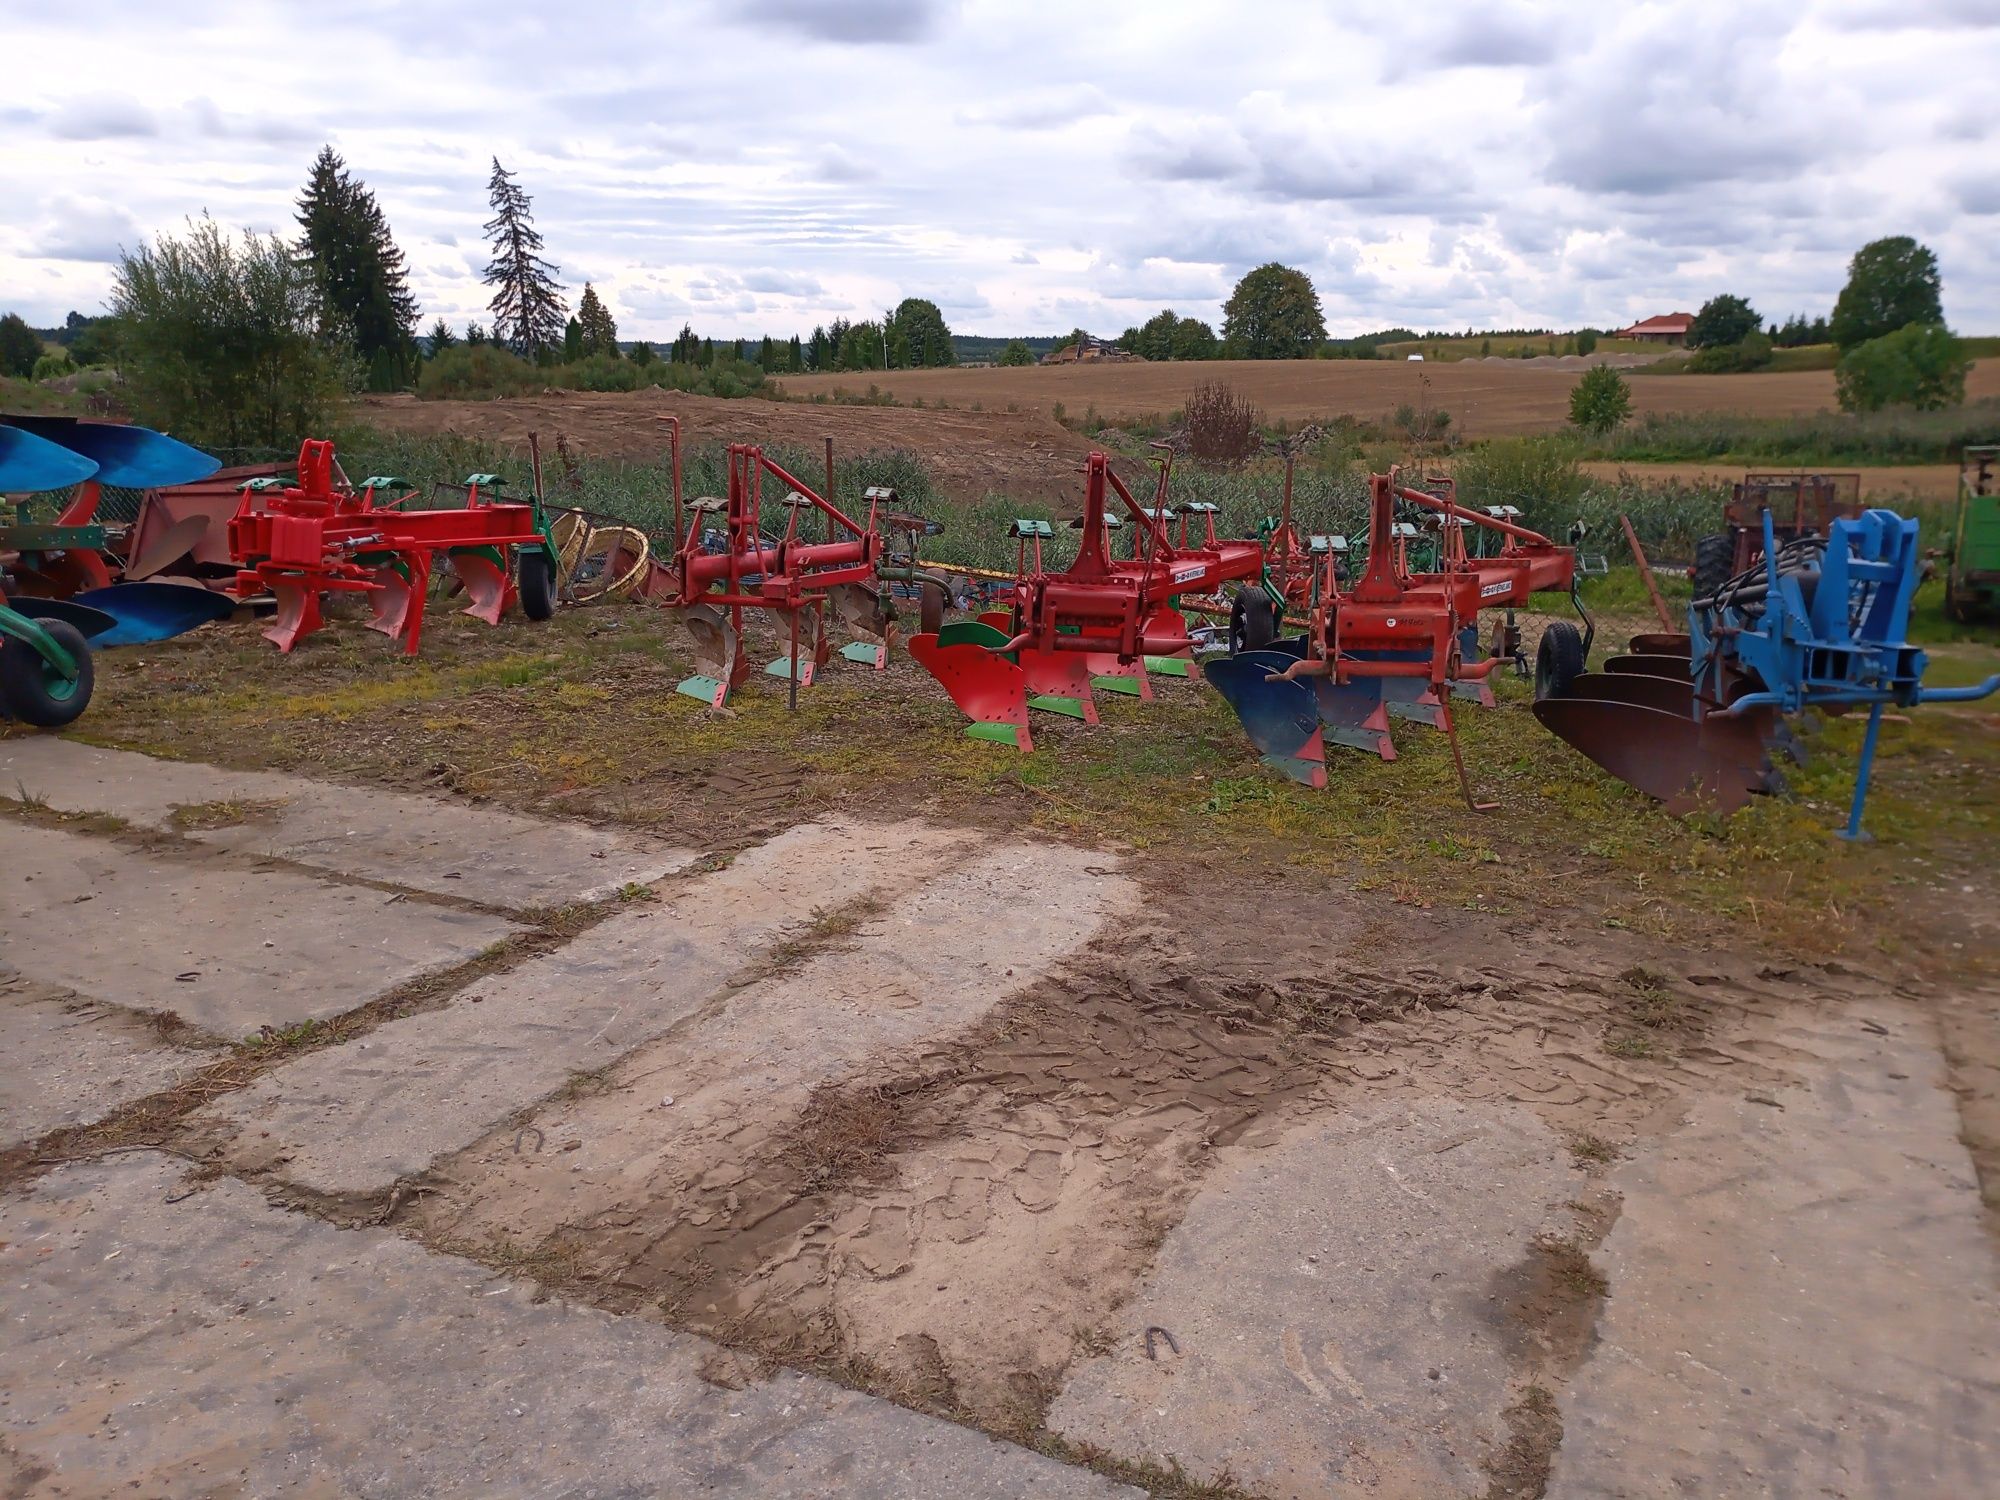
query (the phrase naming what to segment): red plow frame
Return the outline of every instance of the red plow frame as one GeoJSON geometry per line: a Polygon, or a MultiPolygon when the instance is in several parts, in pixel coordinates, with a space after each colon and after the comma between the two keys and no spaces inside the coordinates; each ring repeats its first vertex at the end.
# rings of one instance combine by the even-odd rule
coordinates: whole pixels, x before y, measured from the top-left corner
{"type": "Polygon", "coordinates": [[[1403,484],[1396,469],[1371,477],[1369,544],[1366,568],[1350,590],[1342,592],[1335,575],[1336,557],[1327,554],[1320,592],[1306,636],[1209,662],[1204,673],[1231,704],[1267,763],[1309,786],[1326,785],[1326,738],[1393,760],[1388,721],[1389,710],[1442,729],[1448,736],[1465,800],[1476,808],[1449,705],[1452,689],[1475,690],[1508,656],[1468,661],[1477,644],[1476,617],[1481,608],[1517,606],[1534,593],[1558,588],[1574,594],[1575,552],[1512,522],[1461,507],[1453,499],[1403,484]],[[1439,518],[1442,554],[1439,572],[1412,575],[1393,511],[1397,500],[1431,511],[1439,518]],[[1485,527],[1505,539],[1496,555],[1470,558],[1463,539],[1466,525],[1485,527]]]}
{"type": "Polygon", "coordinates": [[[240,598],[268,592],[278,601],[275,619],[263,634],[285,653],[322,625],[321,598],[327,592],[365,595],[375,616],[369,627],[401,641],[406,655],[418,655],[433,557],[441,551],[472,602],[464,612],[494,625],[518,596],[531,619],[546,620],[553,611],[553,571],[532,504],[495,502],[496,477],[480,474],[467,483],[465,507],[426,511],[399,510],[415,491],[378,505],[377,494],[404,487],[399,480],[372,477],[355,490],[339,475],[332,441],[308,439],[301,444],[295,485],[257,479],[245,484],[228,532],[231,557],[240,565],[233,590],[240,598]],[[521,547],[523,588],[517,590],[509,559],[521,547]]]}
{"type": "Polygon", "coordinates": [[[1206,510],[1205,537],[1191,539],[1188,515],[1182,515],[1178,544],[1168,534],[1173,513],[1165,506],[1169,469],[1163,464],[1152,508],[1139,505],[1101,452],[1092,452],[1085,463],[1086,487],[1077,558],[1060,573],[1046,570],[1042,545],[1054,534],[1046,521],[1016,520],[1019,557],[1009,610],[909,638],[910,653],[937,679],[973,722],[967,734],[1031,750],[1030,707],[1097,723],[1093,686],[1151,697],[1146,665],[1189,658],[1193,646],[1185,621],[1171,603],[1178,594],[1215,594],[1225,583],[1257,576],[1264,563],[1264,550],[1258,542],[1217,539],[1212,510],[1206,510]],[[1131,557],[1113,558],[1106,500],[1115,492],[1134,531],[1131,557]]]}
{"type": "Polygon", "coordinates": [[[695,643],[696,673],[678,685],[677,691],[720,709],[748,677],[751,670],[741,644],[745,609],[764,609],[785,616],[789,650],[766,666],[767,673],[786,677],[793,704],[799,685],[809,686],[829,659],[828,612],[858,635],[878,642],[866,654],[878,668],[885,665],[889,618],[880,599],[878,569],[884,557],[881,507],[895,502],[895,491],[871,486],[867,522],[860,523],[753,444],[730,444],[727,450],[727,495],[684,502],[679,419],[666,417],[670,438],[676,549],[670,558],[652,560],[637,595],[679,614],[695,643]],[[785,528],[775,541],[762,531],[765,478],[784,485],[785,528]],[[708,551],[702,533],[719,519],[724,539],[720,550],[708,551]],[[802,522],[815,515],[821,519],[824,540],[809,540],[802,522]]]}

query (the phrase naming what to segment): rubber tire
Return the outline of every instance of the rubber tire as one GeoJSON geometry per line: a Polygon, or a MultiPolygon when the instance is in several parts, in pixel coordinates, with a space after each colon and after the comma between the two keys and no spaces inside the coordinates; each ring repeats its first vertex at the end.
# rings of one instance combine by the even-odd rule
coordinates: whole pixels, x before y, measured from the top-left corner
{"type": "Polygon", "coordinates": [[[1697,542],[1691,578],[1694,599],[1705,599],[1710,597],[1734,576],[1735,540],[1733,534],[1725,532],[1702,537],[1697,542]]]}
{"type": "Polygon", "coordinates": [[[1576,626],[1566,621],[1555,621],[1545,628],[1537,648],[1534,687],[1534,700],[1568,697],[1573,680],[1586,669],[1583,636],[1576,626]]]}
{"type": "Polygon", "coordinates": [[[0,646],[0,711],[22,723],[41,728],[60,728],[76,720],[88,707],[94,684],[94,666],[87,638],[70,623],[54,620],[41,620],[41,627],[71,654],[80,667],[77,679],[60,694],[51,688],[43,655],[26,642],[8,636],[0,646]]]}
{"type": "Polygon", "coordinates": [[[552,618],[556,608],[554,574],[546,550],[540,546],[521,549],[517,560],[517,585],[522,612],[529,621],[542,622],[552,618]]]}
{"type": "Polygon", "coordinates": [[[1246,585],[1236,591],[1231,608],[1229,642],[1231,655],[1265,649],[1277,636],[1281,615],[1279,606],[1261,585],[1246,585]]]}
{"type": "Polygon", "coordinates": [[[919,610],[921,633],[935,635],[942,627],[947,606],[949,602],[949,591],[940,581],[924,579],[919,582],[919,610]]]}

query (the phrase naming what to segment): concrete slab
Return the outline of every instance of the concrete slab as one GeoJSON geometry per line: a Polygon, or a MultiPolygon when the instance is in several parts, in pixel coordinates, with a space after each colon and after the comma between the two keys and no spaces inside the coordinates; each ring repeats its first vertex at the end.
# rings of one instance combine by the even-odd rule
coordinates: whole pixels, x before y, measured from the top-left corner
{"type": "Polygon", "coordinates": [[[370,888],[338,885],[291,872],[236,870],[129,849],[100,837],[46,828],[0,819],[0,949],[12,969],[42,982],[73,988],[104,1002],[137,1010],[174,1013],[203,1030],[226,1037],[343,1013],[408,980],[468,959],[518,929],[500,917],[386,896],[370,888]]]}
{"type": "Polygon", "coordinates": [[[1077,1364],[1047,1416],[1053,1430],[1124,1456],[1172,1460],[1205,1479],[1226,1468],[1251,1492],[1292,1497],[1453,1497],[1486,1495],[1490,1480],[1480,1465],[1502,1444],[1514,1364],[1495,1288],[1527,1257],[1538,1232],[1567,1226],[1566,1204],[1582,1184],[1559,1138],[1525,1110],[1429,1098],[1301,1125],[1272,1146],[1229,1148],[1163,1247],[1150,1279],[1121,1315],[1115,1353],[1077,1364]],[[1146,1357],[1147,1328],[1166,1329],[1179,1353],[1155,1334],[1153,1359],[1146,1357]]]}
{"type": "Polygon", "coordinates": [[[599,1068],[696,1015],[732,976],[750,967],[783,932],[803,927],[815,913],[869,895],[890,896],[927,881],[972,844],[972,834],[918,824],[864,825],[827,823],[799,826],[672,891],[666,900],[617,914],[563,949],[475,985],[444,1009],[392,1022],[350,1045],[306,1055],[196,1117],[238,1137],[230,1155],[241,1166],[275,1167],[285,1179],[323,1193],[376,1193],[477,1140],[501,1120],[562,1086],[575,1073],[599,1068]]]}
{"type": "Polygon", "coordinates": [[[235,771],[37,736],[0,740],[0,793],[39,798],[58,811],[109,813],[146,828],[175,830],[203,844],[283,859],[314,868],[517,910],[599,898],[630,882],[648,883],[683,867],[696,856],[649,835],[541,819],[434,798],[323,782],[278,773],[235,771]],[[176,807],[218,809],[229,803],[249,811],[246,820],[213,827],[179,826],[176,807]]]}
{"type": "Polygon", "coordinates": [[[627,1056],[598,1092],[547,1103],[534,1117],[540,1138],[520,1153],[505,1134],[450,1162],[440,1210],[461,1235],[523,1237],[529,1241],[609,1212],[640,1243],[687,1216],[698,1185],[722,1176],[742,1184],[733,1209],[716,1216],[716,1234],[759,1221],[770,1206],[744,1175],[750,1163],[793,1128],[815,1089],[867,1075],[894,1076],[902,1059],[957,1036],[1093,938],[1107,921],[1138,907],[1137,883],[1111,869],[1106,855],[1081,849],[1008,843],[990,847],[922,885],[836,947],[810,957],[793,971],[727,993],[716,1008],[627,1056]]]}
{"type": "Polygon", "coordinates": [[[39,983],[0,967],[0,1066],[0,1148],[40,1137],[53,1130],[101,1119],[128,1103],[170,1087],[212,1059],[214,1050],[173,1045],[162,1039],[146,1020],[70,991],[39,983]]]}
{"type": "Polygon", "coordinates": [[[1928,1015],[1881,1000],[1800,1014],[1777,1033],[1800,1086],[1700,1098],[1678,1135],[1615,1173],[1624,1212],[1596,1256],[1611,1283],[1595,1350],[1562,1399],[1564,1434],[1547,1493],[1554,1500],[1773,1498],[2000,1495],[2000,1270],[1928,1015]]]}
{"type": "Polygon", "coordinates": [[[930,1496],[1096,1498],[1139,1493],[970,1431],[809,1377],[783,1373],[739,1390],[708,1383],[701,1371],[714,1346],[652,1323],[540,1301],[535,1289],[381,1231],[344,1231],[272,1208],[254,1188],[223,1180],[172,1206],[163,1200],[186,1191],[178,1164],[147,1155],[52,1173],[26,1198],[0,1203],[0,1432],[15,1450],[16,1494],[28,1497],[89,1494],[614,1497],[676,1495],[927,1500],[930,1496]]]}

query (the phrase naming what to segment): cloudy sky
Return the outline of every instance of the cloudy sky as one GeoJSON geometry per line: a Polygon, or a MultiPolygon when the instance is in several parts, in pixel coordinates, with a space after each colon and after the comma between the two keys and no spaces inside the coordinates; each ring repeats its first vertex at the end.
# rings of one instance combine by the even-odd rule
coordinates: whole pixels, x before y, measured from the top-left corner
{"type": "Polygon", "coordinates": [[[286,231],[312,155],[329,140],[377,194],[407,255],[425,318],[485,319],[481,233],[491,157],[517,172],[572,296],[593,280],[629,336],[790,334],[834,316],[870,317],[906,294],[934,298],[959,332],[1119,331],[1164,306],[1212,320],[1241,272],[1273,258],[1308,270],[1336,334],[1382,327],[1611,326],[1734,290],[1769,317],[1828,310],[1853,249],[1879,234],[1914,233],[1940,254],[1948,318],[1964,332],[2000,333],[2000,0],[1693,0],[1668,4],[1219,0],[714,0],[518,5],[442,0],[315,0],[314,4],[0,0],[10,88],[0,100],[0,304],[41,325],[101,308],[117,253],[206,210],[227,226],[286,231]]]}

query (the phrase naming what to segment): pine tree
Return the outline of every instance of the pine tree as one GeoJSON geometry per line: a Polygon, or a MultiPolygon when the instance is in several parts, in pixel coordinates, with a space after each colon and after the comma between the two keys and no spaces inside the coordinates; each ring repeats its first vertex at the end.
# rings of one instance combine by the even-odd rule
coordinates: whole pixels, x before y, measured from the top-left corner
{"type": "Polygon", "coordinates": [[[559,268],[539,255],[545,243],[533,223],[530,200],[495,157],[488,195],[495,216],[483,227],[494,254],[482,280],[496,290],[489,306],[493,316],[493,338],[519,355],[535,359],[561,343],[567,309],[556,274],[559,268]]]}
{"type": "Polygon", "coordinates": [[[670,347],[670,362],[693,365],[699,356],[699,341],[693,333],[691,326],[684,322],[683,328],[670,347]]]}
{"type": "Polygon", "coordinates": [[[459,341],[444,318],[439,317],[430,332],[430,354],[432,359],[459,341]]]}
{"type": "Polygon", "coordinates": [[[609,311],[595,292],[594,287],[587,281],[579,304],[578,319],[581,325],[583,351],[586,356],[601,354],[614,358],[619,356],[616,325],[609,311]]]}
{"type": "Polygon", "coordinates": [[[484,327],[475,321],[469,321],[467,327],[464,342],[469,346],[479,346],[488,342],[488,336],[484,327]]]}
{"type": "Polygon", "coordinates": [[[297,206],[302,235],[299,253],[319,292],[328,336],[353,349],[370,371],[370,386],[388,390],[409,377],[416,362],[417,305],[407,286],[407,266],[373,193],[349,174],[341,157],[328,145],[318,154],[297,206]]]}

